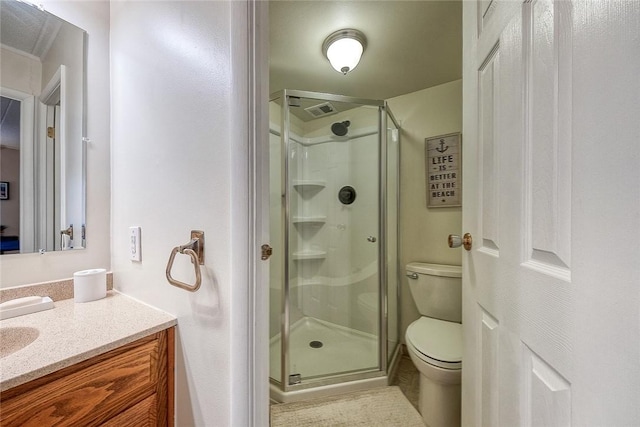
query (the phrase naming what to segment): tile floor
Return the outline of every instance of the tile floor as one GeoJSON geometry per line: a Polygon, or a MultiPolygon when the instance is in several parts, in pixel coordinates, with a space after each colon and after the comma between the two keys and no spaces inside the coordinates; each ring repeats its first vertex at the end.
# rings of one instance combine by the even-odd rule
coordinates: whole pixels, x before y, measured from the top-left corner
{"type": "Polygon", "coordinates": [[[415,408],[418,409],[419,389],[419,372],[407,354],[403,354],[400,359],[395,375],[390,384],[393,386],[398,386],[403,393],[415,408]]]}

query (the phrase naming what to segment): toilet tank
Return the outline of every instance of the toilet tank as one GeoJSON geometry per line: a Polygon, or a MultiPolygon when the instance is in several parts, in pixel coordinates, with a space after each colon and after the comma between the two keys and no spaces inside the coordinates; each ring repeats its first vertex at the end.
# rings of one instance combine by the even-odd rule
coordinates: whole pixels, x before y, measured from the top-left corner
{"type": "Polygon", "coordinates": [[[413,262],[406,265],[406,274],[411,294],[416,305],[421,315],[448,321],[461,322],[462,318],[462,300],[461,267],[459,266],[413,262]]]}

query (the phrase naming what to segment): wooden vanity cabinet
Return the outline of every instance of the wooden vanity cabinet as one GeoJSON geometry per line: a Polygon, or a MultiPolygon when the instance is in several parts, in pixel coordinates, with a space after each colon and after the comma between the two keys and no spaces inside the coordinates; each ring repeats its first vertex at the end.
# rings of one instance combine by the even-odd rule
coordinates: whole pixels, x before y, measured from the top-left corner
{"type": "Polygon", "coordinates": [[[118,426],[168,426],[173,424],[174,342],[174,328],[170,328],[32,381],[0,393],[0,426],[118,426]]]}

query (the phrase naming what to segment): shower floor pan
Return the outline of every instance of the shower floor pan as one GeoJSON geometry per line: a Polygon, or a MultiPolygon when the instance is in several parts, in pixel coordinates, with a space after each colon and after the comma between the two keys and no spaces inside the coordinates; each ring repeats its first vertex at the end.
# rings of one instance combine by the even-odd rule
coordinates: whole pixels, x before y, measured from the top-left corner
{"type": "MultiPolygon", "coordinates": [[[[303,383],[305,379],[378,368],[378,336],[361,332],[310,317],[304,317],[293,324],[290,331],[289,354],[290,368],[290,374],[300,374],[303,383]]],[[[270,341],[270,374],[272,378],[280,380],[281,372],[281,343],[279,334],[270,341]]]]}

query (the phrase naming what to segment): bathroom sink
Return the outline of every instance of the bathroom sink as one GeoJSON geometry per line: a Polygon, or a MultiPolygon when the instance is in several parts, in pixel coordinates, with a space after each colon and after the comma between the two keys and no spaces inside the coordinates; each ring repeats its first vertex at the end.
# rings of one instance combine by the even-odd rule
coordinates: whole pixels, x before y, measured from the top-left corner
{"type": "Polygon", "coordinates": [[[36,340],[39,335],[39,330],[31,327],[0,327],[0,358],[3,358],[16,352],[24,348],[36,340]]]}

